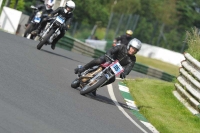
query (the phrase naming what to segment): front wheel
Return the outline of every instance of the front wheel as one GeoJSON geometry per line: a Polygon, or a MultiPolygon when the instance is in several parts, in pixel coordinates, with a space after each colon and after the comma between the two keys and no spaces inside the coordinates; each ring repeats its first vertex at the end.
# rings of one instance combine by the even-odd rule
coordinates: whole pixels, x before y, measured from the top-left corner
{"type": "Polygon", "coordinates": [[[52,29],[48,32],[50,33],[46,33],[48,34],[43,38],[42,42],[41,40],[40,42],[37,46],[37,48],[39,51],[46,42],[47,44],[48,39],[51,37],[54,32],[54,29],[52,29]]]}
{"type": "Polygon", "coordinates": [[[99,87],[102,85],[103,85],[104,81],[105,83],[107,79],[105,76],[102,76],[101,78],[94,80],[96,81],[91,82],[86,85],[80,90],[80,94],[83,95],[90,93],[94,91],[99,87]]]}

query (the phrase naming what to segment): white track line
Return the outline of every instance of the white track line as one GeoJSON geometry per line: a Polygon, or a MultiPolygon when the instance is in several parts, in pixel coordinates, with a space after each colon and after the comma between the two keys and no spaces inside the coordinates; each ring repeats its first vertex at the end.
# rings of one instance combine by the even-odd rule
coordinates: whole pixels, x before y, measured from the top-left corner
{"type": "Polygon", "coordinates": [[[108,91],[110,96],[112,100],[118,108],[130,121],[142,131],[145,133],[149,133],[146,131],[132,119],[125,111],[120,105],[117,101],[117,100],[114,94],[112,84],[108,84],[110,85],[107,85],[108,91]]]}

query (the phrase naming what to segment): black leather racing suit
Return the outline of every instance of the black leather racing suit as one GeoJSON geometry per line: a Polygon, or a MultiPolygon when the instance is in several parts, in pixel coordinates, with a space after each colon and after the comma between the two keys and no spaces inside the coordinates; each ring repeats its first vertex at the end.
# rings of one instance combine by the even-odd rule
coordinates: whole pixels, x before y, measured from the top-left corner
{"type": "MultiPolygon", "coordinates": [[[[60,16],[61,16],[65,18],[65,23],[66,21],[65,28],[64,26],[61,30],[61,33],[59,34],[57,38],[56,37],[52,43],[52,45],[56,46],[55,45],[59,39],[63,37],[65,34],[65,30],[66,30],[69,28],[66,26],[71,24],[72,16],[73,18],[73,13],[68,13],[70,12],[66,13],[64,11],[65,7],[59,7],[51,13],[50,16],[55,16],[53,15],[60,16]]],[[[47,23],[48,22],[52,20],[50,19],[44,19],[41,23],[41,24],[38,29],[40,32],[41,28],[44,28],[47,23]]]]}
{"type": "Polygon", "coordinates": [[[122,43],[120,44],[128,45],[129,41],[133,38],[130,36],[129,37],[125,35],[122,35],[114,39],[118,42],[119,41],[122,43]]]}
{"type": "Polygon", "coordinates": [[[41,4],[35,7],[39,9],[38,10],[34,10],[30,17],[29,18],[28,23],[30,23],[33,19],[38,11],[43,11],[43,14],[50,14],[53,10],[54,9],[46,10],[46,8],[45,4],[41,4]]]}
{"type": "MultiPolygon", "coordinates": [[[[133,67],[136,61],[136,59],[135,55],[128,55],[127,51],[128,53],[127,46],[125,45],[118,45],[114,47],[113,47],[106,52],[106,54],[114,59],[119,61],[120,65],[124,68],[124,74],[127,75],[129,74],[133,67]]],[[[93,60],[84,66],[83,69],[86,70],[96,65],[99,65],[106,62],[107,61],[107,57],[105,55],[93,60]]],[[[115,76],[109,80],[106,84],[103,85],[105,85],[109,84],[115,81],[115,76]]]]}

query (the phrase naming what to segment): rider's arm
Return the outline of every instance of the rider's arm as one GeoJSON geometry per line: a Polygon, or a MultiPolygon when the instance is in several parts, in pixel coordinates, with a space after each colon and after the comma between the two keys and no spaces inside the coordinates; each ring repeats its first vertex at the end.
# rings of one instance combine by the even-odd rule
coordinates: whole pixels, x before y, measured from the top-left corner
{"type": "Polygon", "coordinates": [[[57,9],[51,12],[50,16],[54,16],[55,14],[60,13],[60,12],[62,9],[62,7],[58,7],[57,9]]]}
{"type": "Polygon", "coordinates": [[[120,36],[116,38],[113,40],[113,46],[116,46],[116,43],[120,40],[121,40],[122,37],[120,36]]]}
{"type": "Polygon", "coordinates": [[[72,21],[73,15],[66,21],[66,29],[67,31],[70,27],[72,21]]]}
{"type": "Polygon", "coordinates": [[[45,4],[41,4],[37,6],[38,10],[39,10],[43,9],[44,5],[45,4]]]}
{"type": "Polygon", "coordinates": [[[114,39],[115,42],[116,40],[116,42],[122,39],[122,36],[120,36],[114,39]]]}
{"type": "Polygon", "coordinates": [[[131,56],[130,59],[132,61],[125,66],[124,67],[124,71],[125,75],[128,75],[133,68],[136,61],[136,57],[135,56],[131,56]]]}
{"type": "Polygon", "coordinates": [[[136,61],[132,61],[132,62],[125,66],[124,69],[124,74],[127,75],[128,75],[134,66],[135,62],[136,61]]]}
{"type": "Polygon", "coordinates": [[[119,50],[120,52],[122,45],[118,45],[114,47],[113,47],[110,49],[106,51],[106,55],[109,55],[107,56],[112,57],[112,55],[114,55],[118,53],[119,50]]]}

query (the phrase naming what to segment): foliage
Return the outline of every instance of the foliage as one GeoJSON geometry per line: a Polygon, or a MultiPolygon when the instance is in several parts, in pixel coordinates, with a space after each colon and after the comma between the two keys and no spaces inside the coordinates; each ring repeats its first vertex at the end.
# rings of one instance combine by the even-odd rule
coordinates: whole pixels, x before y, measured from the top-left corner
{"type": "Polygon", "coordinates": [[[113,11],[117,13],[121,13],[128,14],[136,13],[137,11],[141,9],[141,5],[140,0],[118,0],[118,2],[114,5],[113,6],[113,11]]]}
{"type": "Polygon", "coordinates": [[[200,45],[200,37],[199,30],[197,28],[193,28],[192,31],[187,31],[187,37],[186,41],[188,45],[188,49],[185,51],[187,52],[193,56],[193,57],[199,61],[200,61],[200,51],[199,53],[200,45]]]}
{"type": "Polygon", "coordinates": [[[108,19],[109,14],[108,9],[105,5],[107,4],[109,0],[96,0],[94,3],[94,0],[77,0],[75,1],[76,5],[76,8],[74,12],[74,21],[78,21],[79,23],[88,24],[92,24],[94,25],[97,21],[101,21],[102,25],[102,26],[106,26],[108,19]]]}
{"type": "MultiPolygon", "coordinates": [[[[200,28],[200,0],[83,0],[74,0],[76,4],[76,8],[74,12],[74,17],[72,25],[72,32],[76,37],[76,35],[82,39],[89,35],[96,23],[98,27],[95,34],[99,39],[103,39],[112,40],[117,36],[123,34],[127,29],[131,29],[135,32],[133,36],[138,38],[144,42],[148,44],[154,45],[170,49],[181,53],[188,47],[183,42],[186,37],[186,33],[191,27],[195,27],[200,28]],[[84,27],[88,27],[88,32],[86,33],[81,31],[84,27]],[[108,28],[109,18],[113,15],[110,27],[108,28]],[[139,20],[136,22],[135,16],[139,16],[139,20]],[[122,17],[122,23],[119,23],[121,19],[122,17]],[[104,30],[100,30],[107,28],[109,29],[104,30]],[[79,24],[73,27],[77,23],[79,24]],[[108,33],[104,32],[108,31],[108,33]]],[[[30,15],[32,11],[30,8],[31,5],[36,5],[42,2],[39,0],[19,0],[18,4],[17,9],[23,11],[23,13],[30,15]]],[[[15,0],[11,0],[11,7],[14,7],[15,0]]],[[[2,2],[5,3],[5,0],[2,2]]]]}
{"type": "MultiPolygon", "coordinates": [[[[25,6],[24,0],[18,0],[18,1],[16,9],[20,11],[23,11],[24,9],[24,4],[25,6]]],[[[16,0],[11,0],[10,3],[10,7],[13,8],[14,8],[15,4],[16,4],[16,0]]]]}
{"type": "Polygon", "coordinates": [[[31,0],[33,1],[28,0],[24,0],[25,3],[23,13],[24,11],[24,14],[30,15],[32,13],[32,9],[29,7],[32,5],[36,6],[37,5],[43,3],[43,2],[36,0],[31,0]]]}

